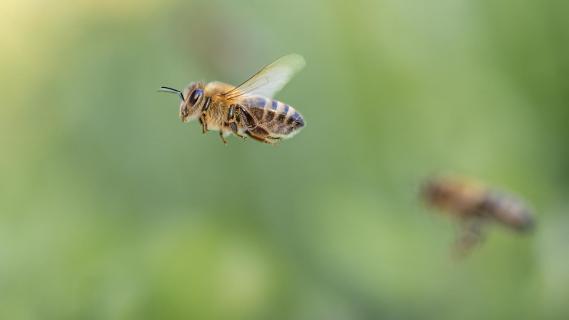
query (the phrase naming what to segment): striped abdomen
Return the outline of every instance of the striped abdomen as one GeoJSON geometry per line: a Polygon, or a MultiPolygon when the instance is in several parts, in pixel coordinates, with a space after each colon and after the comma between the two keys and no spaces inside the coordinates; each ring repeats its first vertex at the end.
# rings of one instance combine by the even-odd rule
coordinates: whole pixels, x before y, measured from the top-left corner
{"type": "Polygon", "coordinates": [[[293,135],[299,131],[305,125],[303,117],[292,107],[286,104],[273,99],[269,99],[259,96],[251,96],[244,99],[242,103],[256,120],[257,124],[269,131],[272,136],[285,138],[293,135]]]}
{"type": "Polygon", "coordinates": [[[533,219],[530,212],[520,200],[511,197],[511,196],[502,194],[495,192],[489,192],[483,204],[483,209],[491,213],[494,218],[503,223],[519,231],[529,231],[533,226],[533,219]]]}

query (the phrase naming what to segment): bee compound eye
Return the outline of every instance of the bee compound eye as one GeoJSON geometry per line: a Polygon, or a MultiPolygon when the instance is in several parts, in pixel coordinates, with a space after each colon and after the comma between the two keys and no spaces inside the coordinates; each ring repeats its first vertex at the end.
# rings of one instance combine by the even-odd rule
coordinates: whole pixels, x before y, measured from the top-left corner
{"type": "Polygon", "coordinates": [[[203,94],[203,90],[199,89],[195,89],[190,96],[189,101],[191,105],[194,105],[199,99],[203,94]]]}

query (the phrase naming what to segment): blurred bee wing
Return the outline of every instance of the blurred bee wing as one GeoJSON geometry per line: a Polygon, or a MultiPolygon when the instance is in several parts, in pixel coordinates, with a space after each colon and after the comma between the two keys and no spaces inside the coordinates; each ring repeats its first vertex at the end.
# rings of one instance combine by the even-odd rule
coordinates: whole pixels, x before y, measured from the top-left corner
{"type": "Polygon", "coordinates": [[[235,88],[224,93],[227,98],[234,98],[248,94],[260,95],[269,98],[271,98],[286,85],[293,76],[305,66],[305,61],[303,57],[297,54],[290,54],[280,58],[274,62],[264,67],[247,80],[235,88]]]}

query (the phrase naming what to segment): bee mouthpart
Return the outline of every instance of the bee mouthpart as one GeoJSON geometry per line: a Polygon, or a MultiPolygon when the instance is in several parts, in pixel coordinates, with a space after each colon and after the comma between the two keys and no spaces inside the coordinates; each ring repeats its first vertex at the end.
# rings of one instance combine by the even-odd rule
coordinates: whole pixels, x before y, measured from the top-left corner
{"type": "Polygon", "coordinates": [[[164,92],[178,94],[181,100],[181,101],[185,101],[185,99],[182,92],[176,89],[169,87],[162,86],[158,91],[159,92],[164,92]]]}

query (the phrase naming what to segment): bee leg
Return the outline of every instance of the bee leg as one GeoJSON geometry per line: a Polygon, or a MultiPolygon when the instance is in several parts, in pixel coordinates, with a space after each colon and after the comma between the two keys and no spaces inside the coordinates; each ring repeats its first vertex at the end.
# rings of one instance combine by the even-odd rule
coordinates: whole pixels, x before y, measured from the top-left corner
{"type": "Polygon", "coordinates": [[[235,117],[236,121],[244,127],[247,128],[247,131],[252,131],[256,129],[257,127],[257,122],[255,119],[248,111],[243,108],[239,107],[236,113],[235,112],[235,117]]]}
{"type": "Polygon", "coordinates": [[[479,244],[483,239],[483,234],[482,230],[484,222],[480,219],[474,218],[462,222],[459,228],[458,234],[453,249],[453,258],[458,259],[463,258],[469,254],[475,246],[479,244]]]}
{"type": "Polygon", "coordinates": [[[248,131],[246,133],[247,135],[255,140],[260,141],[258,142],[271,143],[269,142],[268,142],[263,138],[255,135],[248,131]]]}
{"type": "Polygon", "coordinates": [[[232,133],[239,137],[243,139],[247,138],[246,137],[242,135],[238,132],[238,128],[236,123],[235,122],[231,122],[233,123],[230,123],[230,126],[232,133]]]}
{"type": "Polygon", "coordinates": [[[266,144],[271,144],[275,145],[276,143],[280,141],[280,138],[268,136],[266,137],[265,137],[263,142],[268,143],[266,144]]]}
{"type": "Polygon", "coordinates": [[[258,126],[257,126],[253,129],[249,129],[247,130],[247,134],[254,139],[258,141],[263,142],[268,144],[272,144],[276,142],[275,140],[271,139],[268,132],[264,129],[258,126]]]}
{"type": "Polygon", "coordinates": [[[205,134],[208,130],[207,126],[207,122],[205,121],[205,117],[203,114],[199,119],[199,121],[202,126],[202,133],[205,134]]]}
{"type": "Polygon", "coordinates": [[[236,105],[234,111],[228,114],[228,118],[229,126],[233,134],[243,139],[247,139],[247,136],[243,135],[239,132],[239,128],[249,128],[249,121],[254,121],[254,119],[242,108],[236,105]],[[245,120],[250,119],[251,120],[245,120]]]}
{"type": "Polygon", "coordinates": [[[219,135],[221,139],[224,144],[227,144],[227,142],[224,136],[223,130],[222,132],[220,129],[219,134],[219,135]]]}

